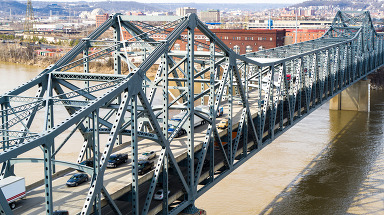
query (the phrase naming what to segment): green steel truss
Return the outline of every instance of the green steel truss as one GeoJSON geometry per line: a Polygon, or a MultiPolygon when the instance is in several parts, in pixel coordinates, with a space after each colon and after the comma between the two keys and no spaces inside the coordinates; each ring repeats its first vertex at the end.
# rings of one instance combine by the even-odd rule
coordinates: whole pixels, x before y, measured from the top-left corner
{"type": "MultiPolygon", "coordinates": [[[[101,213],[108,208],[118,214],[124,214],[128,210],[133,214],[144,214],[151,213],[176,214],[182,211],[194,212],[196,199],[296,123],[344,89],[364,78],[383,64],[383,37],[375,32],[369,13],[365,12],[337,12],[332,25],[324,35],[318,39],[243,55],[239,55],[229,48],[193,14],[158,27],[139,22],[128,22],[121,14],[113,14],[109,19],[58,61],[41,72],[37,77],[0,96],[1,112],[0,133],[2,137],[0,147],[1,179],[14,174],[15,164],[27,162],[44,162],[44,178],[46,214],[52,214],[54,204],[52,182],[57,164],[85,171],[90,174],[92,180],[80,214],[101,213]],[[132,178],[132,186],[124,188],[129,197],[129,204],[123,208],[115,203],[116,195],[109,194],[103,182],[108,159],[116,147],[123,146],[122,136],[128,136],[129,140],[125,147],[130,146],[131,173],[126,175],[132,178]],[[149,173],[151,177],[145,181],[138,177],[138,149],[142,143],[158,146],[160,152],[154,170],[149,173]],[[81,150],[72,162],[56,160],[56,156],[76,131],[84,137],[81,150]],[[114,64],[114,74],[89,73],[93,62],[112,57],[114,64]],[[164,190],[171,190],[170,181],[176,179],[180,187],[160,202],[152,201],[156,185],[160,180],[164,190]],[[229,120],[227,129],[217,129],[217,114],[219,107],[224,107],[229,120]],[[205,51],[195,51],[195,29],[199,29],[208,39],[203,46],[205,51]],[[176,137],[182,129],[186,134],[184,139],[185,153],[176,155],[172,146],[181,139],[176,137]],[[171,115],[180,110],[184,115],[175,126],[174,132],[168,132],[171,115]],[[33,148],[42,148],[41,158],[17,158],[33,148]],[[114,37],[113,41],[98,40],[99,36],[112,28],[114,37]],[[174,51],[173,47],[180,40],[187,42],[186,51],[174,51]],[[159,66],[153,81],[149,79],[147,73],[155,64],[159,66]],[[81,160],[91,158],[95,161],[93,168],[80,165],[81,160]],[[58,114],[54,109],[59,106],[65,108],[69,117],[62,119],[63,113],[58,114]],[[144,61],[138,64],[130,60],[133,55],[143,56],[144,61]],[[197,117],[203,119],[204,126],[194,128],[197,117]],[[128,31],[133,37],[123,38],[122,31],[128,31]],[[63,139],[56,138],[67,130],[71,131],[63,139]],[[196,108],[200,104],[209,106],[206,111],[196,108]],[[165,35],[162,41],[153,39],[160,34],[165,35]],[[107,142],[101,141],[100,135],[108,135],[107,142]],[[83,72],[72,72],[72,68],[82,68],[83,72]],[[90,54],[89,50],[96,47],[98,51],[90,54]],[[127,71],[122,70],[124,63],[127,71]],[[196,132],[202,133],[198,138],[196,132]],[[151,186],[144,187],[145,182],[151,186]]],[[[2,192],[0,192],[1,214],[12,214],[2,192]]]]}

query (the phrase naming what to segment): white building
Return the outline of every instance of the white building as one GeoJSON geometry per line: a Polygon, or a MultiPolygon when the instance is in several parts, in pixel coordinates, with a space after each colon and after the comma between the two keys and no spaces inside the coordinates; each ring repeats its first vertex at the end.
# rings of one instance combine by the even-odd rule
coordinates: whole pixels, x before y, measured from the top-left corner
{"type": "MultiPolygon", "coordinates": [[[[313,20],[315,21],[309,20],[298,20],[297,23],[298,29],[325,29],[329,28],[332,23],[332,21],[319,21],[313,20]]],[[[292,29],[296,28],[296,21],[292,20],[273,20],[273,24],[272,28],[275,29],[292,29]]],[[[249,29],[267,29],[268,27],[268,20],[256,20],[252,22],[249,22],[249,29]]]]}
{"type": "Polygon", "coordinates": [[[183,7],[181,8],[177,8],[176,11],[176,16],[185,16],[186,14],[193,13],[197,14],[197,9],[195,8],[187,7],[183,7]]]}

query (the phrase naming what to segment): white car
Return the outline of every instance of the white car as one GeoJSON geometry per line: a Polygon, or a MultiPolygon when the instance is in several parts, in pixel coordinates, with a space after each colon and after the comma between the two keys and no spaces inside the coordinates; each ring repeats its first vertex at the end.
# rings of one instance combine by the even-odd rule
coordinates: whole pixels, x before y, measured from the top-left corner
{"type": "Polygon", "coordinates": [[[156,152],[152,151],[147,151],[143,153],[139,156],[139,161],[143,161],[150,160],[156,157],[156,152]]]}
{"type": "MultiPolygon", "coordinates": [[[[154,200],[162,200],[164,196],[164,192],[163,189],[161,189],[157,191],[154,195],[154,200]]],[[[168,194],[169,196],[170,192],[168,189],[168,194]]]]}

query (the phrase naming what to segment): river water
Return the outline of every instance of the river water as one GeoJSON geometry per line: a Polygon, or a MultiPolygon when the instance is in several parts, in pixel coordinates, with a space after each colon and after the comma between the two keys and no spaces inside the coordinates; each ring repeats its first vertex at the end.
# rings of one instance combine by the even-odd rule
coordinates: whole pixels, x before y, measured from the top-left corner
{"type": "MultiPolygon", "coordinates": [[[[353,111],[330,111],[327,103],[297,124],[220,182],[196,201],[196,206],[205,209],[209,215],[224,214],[339,214],[384,214],[384,159],[383,144],[384,100],[383,91],[371,91],[371,113],[360,113],[353,111]]],[[[43,69],[39,68],[10,64],[0,63],[0,90],[1,94],[36,76],[43,69]]],[[[16,169],[16,174],[24,176],[26,171],[16,169]]],[[[34,182],[26,179],[27,184],[34,182]]]]}

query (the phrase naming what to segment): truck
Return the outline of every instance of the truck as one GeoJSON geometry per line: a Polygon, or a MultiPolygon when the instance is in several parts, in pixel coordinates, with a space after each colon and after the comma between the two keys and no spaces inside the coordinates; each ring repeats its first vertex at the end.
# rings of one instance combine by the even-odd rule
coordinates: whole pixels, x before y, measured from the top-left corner
{"type": "Polygon", "coordinates": [[[223,107],[219,107],[217,114],[217,118],[218,117],[222,116],[224,112],[223,107]]]}
{"type": "MultiPolygon", "coordinates": [[[[209,117],[210,109],[210,107],[206,105],[200,105],[198,106],[194,109],[202,112],[204,112],[207,116],[208,117],[209,117]]],[[[222,116],[224,113],[224,111],[223,107],[219,107],[216,115],[218,117],[222,116]]]]}
{"type": "MultiPolygon", "coordinates": [[[[169,126],[168,131],[169,134],[173,133],[179,123],[182,119],[186,113],[185,109],[184,111],[183,109],[179,114],[175,115],[171,118],[169,126]]],[[[198,116],[194,115],[194,127],[205,124],[206,121],[198,116]]],[[[201,112],[199,113],[204,112],[201,114],[206,115],[206,117],[209,117],[207,113],[207,107],[209,106],[205,106],[201,105],[194,108],[197,110],[201,112]]],[[[183,128],[181,128],[177,134],[175,135],[175,139],[176,138],[186,133],[185,129],[183,128]]]]}
{"type": "Polygon", "coordinates": [[[14,176],[10,176],[5,178],[0,181],[0,188],[2,191],[11,209],[17,208],[16,207],[16,201],[25,197],[26,196],[25,179],[26,178],[14,176]]]}

